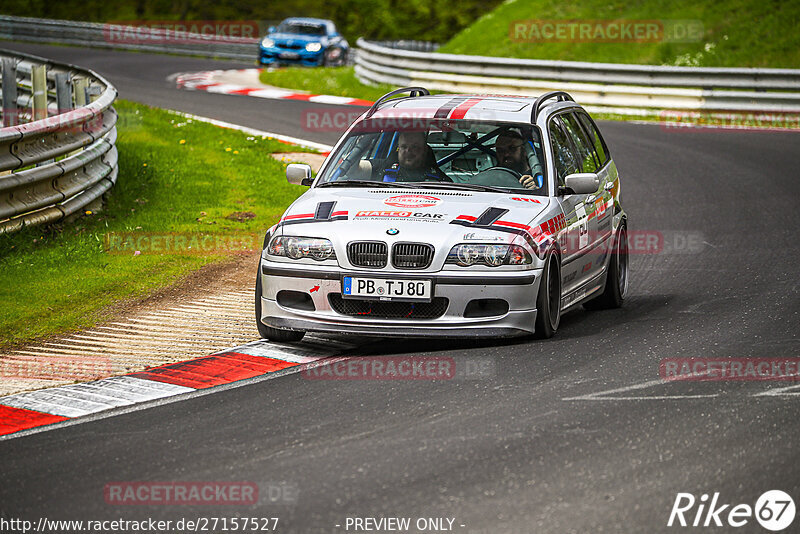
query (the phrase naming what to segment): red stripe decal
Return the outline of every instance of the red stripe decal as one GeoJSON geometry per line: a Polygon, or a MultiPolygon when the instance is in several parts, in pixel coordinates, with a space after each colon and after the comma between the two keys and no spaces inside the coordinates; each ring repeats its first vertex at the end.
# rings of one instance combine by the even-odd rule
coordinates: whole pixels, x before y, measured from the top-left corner
{"type": "Polygon", "coordinates": [[[477,219],[477,217],[466,215],[460,215],[456,217],[456,220],[464,220],[468,221],[473,222],[477,219]]]}
{"type": "Polygon", "coordinates": [[[299,219],[304,218],[312,218],[316,217],[314,213],[310,213],[308,214],[301,214],[289,215],[284,217],[283,220],[299,219]]]}
{"type": "Polygon", "coordinates": [[[62,416],[43,413],[35,411],[0,405],[0,435],[7,435],[27,429],[52,424],[70,419],[62,416]]]}
{"type": "Polygon", "coordinates": [[[348,211],[336,211],[338,212],[333,212],[331,213],[331,217],[340,216],[344,215],[345,217],[348,213],[348,211]]]}
{"type": "Polygon", "coordinates": [[[289,367],[299,365],[294,362],[288,362],[281,360],[232,352],[227,352],[219,354],[155,368],[146,371],[127,375],[133,377],[162,382],[198,389],[208,388],[274,372],[289,367]]]}
{"type": "Polygon", "coordinates": [[[471,98],[457,106],[450,114],[449,118],[454,119],[463,119],[467,111],[476,104],[482,100],[481,98],[471,98]]]}

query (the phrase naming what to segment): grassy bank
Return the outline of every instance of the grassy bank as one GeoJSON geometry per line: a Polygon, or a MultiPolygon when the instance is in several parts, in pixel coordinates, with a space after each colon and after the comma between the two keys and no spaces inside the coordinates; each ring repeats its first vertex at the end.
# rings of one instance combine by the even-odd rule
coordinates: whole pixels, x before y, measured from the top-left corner
{"type": "Polygon", "coordinates": [[[390,91],[397,88],[393,85],[383,84],[374,86],[363,84],[356,78],[353,67],[305,68],[299,66],[260,72],[260,82],[277,87],[302,90],[318,94],[357,98],[374,101],[390,91]]]}
{"type": "Polygon", "coordinates": [[[441,48],[441,52],[463,54],[539,59],[668,65],[736,67],[771,67],[800,68],[800,34],[796,30],[800,24],[800,2],[791,2],[754,0],[734,0],[723,2],[688,0],[654,0],[647,2],[628,0],[611,3],[604,0],[583,0],[573,3],[566,3],[555,0],[510,0],[502,4],[459,33],[441,48]],[[521,36],[536,37],[536,32],[514,34],[512,23],[532,21],[665,21],[665,28],[688,28],[699,22],[703,30],[696,36],[687,36],[690,42],[671,42],[656,38],[653,42],[608,42],[564,40],[538,40],[531,42],[520,42],[521,36]]]}
{"type": "Polygon", "coordinates": [[[303,151],[297,147],[189,120],[175,114],[120,100],[115,106],[119,114],[118,130],[119,176],[105,210],[60,227],[34,228],[0,238],[0,344],[17,343],[93,324],[105,317],[104,312],[110,305],[143,296],[172,283],[208,263],[224,261],[244,248],[259,248],[264,231],[278,220],[284,208],[305,189],[287,184],[283,172],[285,166],[268,155],[274,152],[303,151]]]}

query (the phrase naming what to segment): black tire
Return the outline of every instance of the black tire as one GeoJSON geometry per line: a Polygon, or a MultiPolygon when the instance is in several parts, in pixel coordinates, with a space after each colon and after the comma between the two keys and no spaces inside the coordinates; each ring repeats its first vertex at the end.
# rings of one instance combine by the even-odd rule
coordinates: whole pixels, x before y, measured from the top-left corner
{"type": "Polygon", "coordinates": [[[623,223],[618,230],[614,242],[604,289],[602,293],[597,297],[584,303],[585,308],[591,310],[618,308],[622,306],[627,292],[629,271],[628,267],[627,234],[626,227],[623,223]]]}
{"type": "Polygon", "coordinates": [[[262,292],[260,272],[257,276],[255,291],[255,311],[256,325],[261,338],[277,342],[296,342],[301,340],[305,336],[305,331],[277,329],[263,324],[260,319],[261,317],[261,302],[262,292]]]}
{"type": "Polygon", "coordinates": [[[561,308],[561,286],[560,257],[555,253],[550,253],[547,258],[540,283],[536,304],[537,310],[534,337],[538,339],[545,339],[553,337],[557,330],[560,322],[561,308]]]}

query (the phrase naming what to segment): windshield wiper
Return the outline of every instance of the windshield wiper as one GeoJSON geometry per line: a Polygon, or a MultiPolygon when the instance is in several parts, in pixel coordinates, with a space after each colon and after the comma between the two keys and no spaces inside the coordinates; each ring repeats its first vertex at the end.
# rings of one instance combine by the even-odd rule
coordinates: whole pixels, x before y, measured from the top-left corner
{"type": "Polygon", "coordinates": [[[333,187],[337,186],[346,187],[384,187],[407,188],[416,188],[408,183],[399,182],[384,182],[365,180],[343,180],[341,181],[326,182],[318,185],[317,187],[333,187]]]}
{"type": "Polygon", "coordinates": [[[464,189],[491,192],[497,192],[507,194],[511,192],[510,190],[502,188],[484,185],[455,182],[419,182],[420,186],[426,186],[434,188],[464,189]]]}

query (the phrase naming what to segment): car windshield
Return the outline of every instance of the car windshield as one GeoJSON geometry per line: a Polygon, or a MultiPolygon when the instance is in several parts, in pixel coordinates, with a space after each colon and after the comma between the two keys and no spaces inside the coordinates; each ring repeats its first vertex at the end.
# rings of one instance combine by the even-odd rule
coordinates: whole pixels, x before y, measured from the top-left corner
{"type": "Polygon", "coordinates": [[[278,26],[277,31],[279,33],[298,34],[314,36],[324,36],[326,33],[324,25],[311,24],[307,24],[292,22],[294,23],[283,23],[278,26]]]}
{"type": "Polygon", "coordinates": [[[528,125],[484,121],[387,118],[365,120],[356,125],[336,152],[317,182],[317,186],[323,186],[358,181],[360,186],[373,182],[377,186],[391,181],[409,187],[426,187],[435,186],[548,196],[547,185],[544,179],[544,158],[538,131],[528,125]]]}

